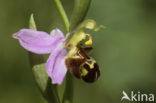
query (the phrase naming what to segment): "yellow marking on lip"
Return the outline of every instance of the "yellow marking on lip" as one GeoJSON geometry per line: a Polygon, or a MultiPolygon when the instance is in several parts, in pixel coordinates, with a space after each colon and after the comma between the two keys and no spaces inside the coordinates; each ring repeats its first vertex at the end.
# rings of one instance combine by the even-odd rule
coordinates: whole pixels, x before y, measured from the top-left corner
{"type": "Polygon", "coordinates": [[[88,71],[84,68],[82,68],[81,71],[83,76],[86,76],[88,73],[88,71]]]}
{"type": "Polygon", "coordinates": [[[97,62],[95,60],[91,60],[91,64],[87,62],[85,63],[89,65],[88,66],[91,68],[89,69],[94,69],[94,64],[97,62]]]}

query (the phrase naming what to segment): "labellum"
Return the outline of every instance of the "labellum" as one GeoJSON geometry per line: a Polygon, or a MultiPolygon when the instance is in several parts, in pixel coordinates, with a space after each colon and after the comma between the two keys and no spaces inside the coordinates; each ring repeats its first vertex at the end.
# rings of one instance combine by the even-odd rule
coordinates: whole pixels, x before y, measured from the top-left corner
{"type": "Polygon", "coordinates": [[[85,49],[79,48],[79,51],[78,51],[76,56],[72,58],[66,58],[66,62],[65,60],[66,65],[69,70],[75,77],[83,79],[86,82],[91,83],[95,81],[99,78],[100,74],[99,67],[95,60],[87,55],[85,51],[83,50],[85,49]]]}

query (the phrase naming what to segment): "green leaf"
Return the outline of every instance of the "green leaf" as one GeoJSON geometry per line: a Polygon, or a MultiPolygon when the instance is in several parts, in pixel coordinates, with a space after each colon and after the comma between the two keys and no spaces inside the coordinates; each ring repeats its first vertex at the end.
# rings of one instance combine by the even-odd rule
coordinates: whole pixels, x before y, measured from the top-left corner
{"type": "Polygon", "coordinates": [[[74,9],[72,16],[72,18],[70,24],[70,31],[73,31],[84,19],[87,14],[88,10],[88,9],[90,5],[91,0],[75,0],[74,9]]]}
{"type": "Polygon", "coordinates": [[[46,99],[49,103],[60,103],[60,101],[59,101],[56,89],[56,85],[53,85],[50,78],[48,76],[45,68],[45,66],[46,68],[45,63],[43,64],[35,65],[32,69],[32,71],[34,75],[35,80],[41,92],[46,99]]]}

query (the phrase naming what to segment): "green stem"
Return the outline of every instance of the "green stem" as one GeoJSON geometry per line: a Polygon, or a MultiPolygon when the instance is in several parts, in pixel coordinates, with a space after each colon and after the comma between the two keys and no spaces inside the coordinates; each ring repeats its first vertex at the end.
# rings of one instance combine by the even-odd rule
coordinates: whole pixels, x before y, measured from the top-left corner
{"type": "MultiPolygon", "coordinates": [[[[69,26],[70,24],[70,32],[73,31],[76,27],[77,26],[83,21],[87,13],[91,0],[75,0],[74,10],[73,13],[71,23],[69,24],[69,21],[62,5],[60,1],[61,0],[54,0],[54,1],[61,16],[65,27],[68,34],[69,30],[69,26]]],[[[66,79],[66,85],[64,94],[63,99],[63,103],[73,103],[73,79],[70,73],[68,73],[66,79]]]]}
{"type": "MultiPolygon", "coordinates": [[[[72,15],[72,18],[70,24],[70,32],[71,32],[75,29],[76,29],[77,26],[81,24],[79,23],[82,23],[84,19],[85,18],[88,11],[89,5],[90,7],[91,0],[73,0],[75,1],[74,8],[72,15]]],[[[66,86],[63,98],[63,103],[73,103],[73,84],[74,86],[73,81],[73,77],[69,74],[71,73],[68,73],[66,79],[66,86]]],[[[74,34],[70,33],[67,39],[65,40],[69,41],[71,39],[74,34]]]]}
{"type": "Polygon", "coordinates": [[[65,28],[68,34],[69,30],[69,21],[64,9],[60,1],[61,0],[54,0],[54,1],[59,12],[62,18],[65,28]]]}
{"type": "Polygon", "coordinates": [[[73,78],[69,72],[68,71],[66,78],[66,85],[63,97],[63,99],[62,103],[73,103],[73,87],[74,83],[73,82],[73,78]]]}
{"type": "MultiPolygon", "coordinates": [[[[66,84],[65,91],[63,97],[63,103],[72,103],[73,99],[73,78],[72,78],[70,73],[68,73],[66,79],[66,84]]],[[[65,27],[66,29],[67,34],[69,31],[69,21],[64,9],[60,1],[61,0],[54,0],[54,1],[61,16],[65,27]]]]}

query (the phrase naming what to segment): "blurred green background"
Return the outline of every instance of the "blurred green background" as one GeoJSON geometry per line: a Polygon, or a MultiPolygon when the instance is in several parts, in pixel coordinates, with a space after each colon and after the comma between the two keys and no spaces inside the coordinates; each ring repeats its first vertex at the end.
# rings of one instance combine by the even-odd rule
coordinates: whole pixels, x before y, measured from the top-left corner
{"type": "MultiPolygon", "coordinates": [[[[93,43],[94,50],[91,55],[96,59],[99,64],[101,71],[101,75],[100,79],[96,82],[92,84],[88,84],[80,80],[74,79],[74,103],[121,103],[122,92],[123,90],[130,94],[130,91],[139,91],[146,94],[151,93],[156,94],[156,0],[92,0],[91,6],[88,13],[87,18],[93,19],[97,21],[97,24],[102,24],[108,27],[106,30],[101,30],[95,34],[93,34],[94,44],[93,43]]],[[[44,100],[35,84],[30,67],[28,55],[27,51],[22,48],[17,41],[10,36],[17,31],[22,28],[27,28],[30,14],[34,13],[37,26],[38,30],[43,30],[49,32],[53,29],[57,27],[64,31],[61,19],[52,0],[0,0],[0,103],[46,103],[44,100]]],[[[71,15],[73,6],[73,0],[62,0],[63,5],[69,16],[71,15]]],[[[63,90],[61,85],[60,91],[60,95],[63,90]]],[[[128,103],[127,101],[123,101],[123,103],[128,103]]]]}

